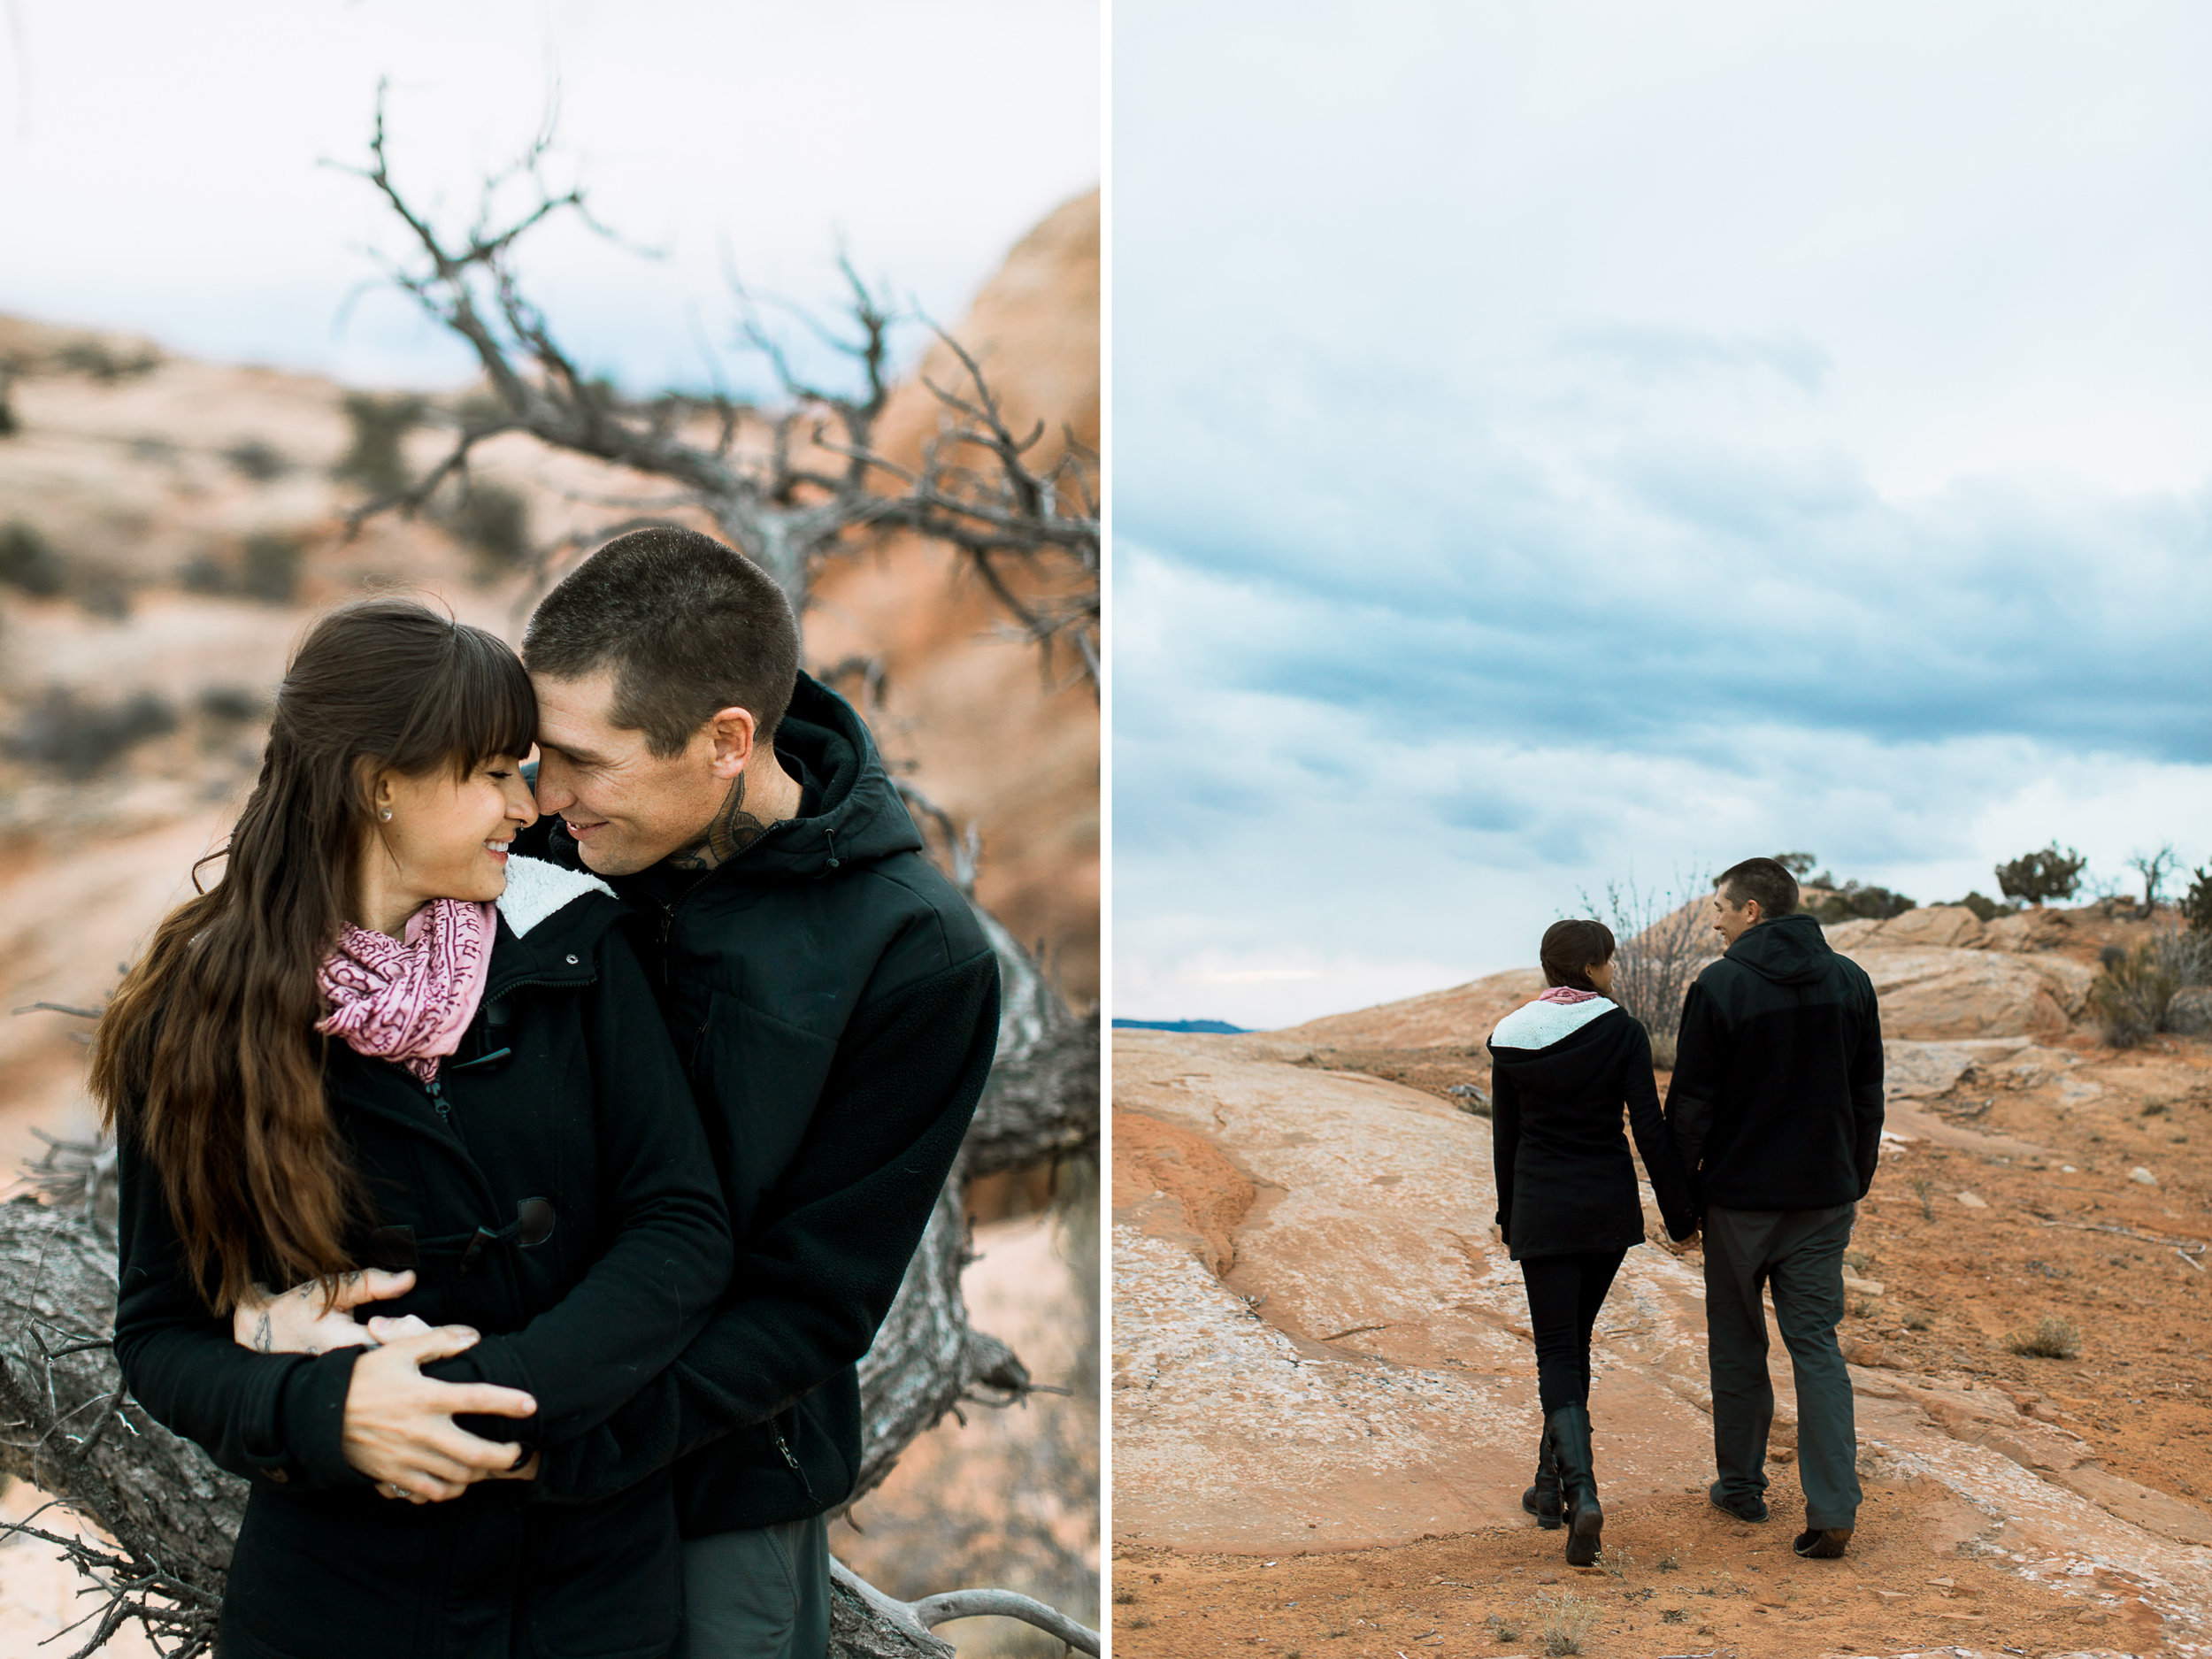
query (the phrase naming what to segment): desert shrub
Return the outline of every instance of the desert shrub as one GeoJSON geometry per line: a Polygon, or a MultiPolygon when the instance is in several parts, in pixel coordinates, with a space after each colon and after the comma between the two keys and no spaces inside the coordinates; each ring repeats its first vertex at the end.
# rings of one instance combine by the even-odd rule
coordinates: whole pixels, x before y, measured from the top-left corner
{"type": "Polygon", "coordinates": [[[2176,990],[2194,986],[2212,985],[2212,935],[2193,929],[2168,925],[2160,926],[2146,943],[2154,965],[2170,977],[2176,990]]]}
{"type": "Polygon", "coordinates": [[[2008,1333],[2004,1345],[2014,1354],[2025,1356],[2073,1359],[2079,1355],[2080,1330],[2070,1318],[2044,1315],[2032,1329],[2024,1328],[2008,1333]]]}
{"type": "Polygon", "coordinates": [[[1958,905],[1967,909],[1984,923],[1988,923],[2001,916],[2016,914],[2021,907],[2016,903],[1999,903],[1977,891],[1970,891],[1962,898],[1955,902],[1958,905]]]}
{"type": "Polygon", "coordinates": [[[1786,852],[1773,855],[1775,861],[1780,864],[1801,882],[1806,881],[1815,869],[1817,860],[1810,852],[1786,852]]]}
{"type": "Polygon", "coordinates": [[[290,460],[272,444],[259,438],[249,438],[232,444],[223,451],[224,459],[241,475],[256,483],[266,483],[286,475],[293,468],[290,460]]]}
{"type": "Polygon", "coordinates": [[[1586,914],[1605,921],[1615,935],[1617,949],[1610,998],[1645,1026],[1653,1040],[1655,1064],[1671,1069],[1686,991],[1701,966],[1717,952],[1702,902],[1711,884],[1694,873],[1671,893],[1639,888],[1632,877],[1624,884],[1609,880],[1602,915],[1586,892],[1579,895],[1586,914]],[[1658,1056],[1663,1041],[1668,1052],[1663,1061],[1658,1056]]]}
{"type": "Polygon", "coordinates": [[[2170,973],[2159,964],[2154,941],[2112,957],[2111,949],[2101,956],[2104,964],[2088,993],[2089,1004],[2095,1014],[2104,1040],[2115,1048],[2138,1045],[2158,1030],[2177,985],[2170,973]]]}
{"type": "Polygon", "coordinates": [[[2055,842],[2044,849],[2031,852],[1994,868],[2001,895],[2039,905],[2050,899],[2071,897],[2080,887],[2086,859],[2071,848],[2062,849],[2055,842]]]}
{"type": "Polygon", "coordinates": [[[1916,900],[1878,886],[1847,880],[1822,901],[1813,912],[1821,922],[1831,925],[1856,918],[1886,920],[1916,907],[1916,900]]]}
{"type": "Polygon", "coordinates": [[[444,520],[452,534],[476,554],[479,577],[490,580],[522,565],[529,557],[528,501],[519,492],[495,483],[472,482],[452,509],[444,515],[444,520]]]}
{"type": "Polygon", "coordinates": [[[2193,872],[2193,880],[2179,906],[2182,919],[2192,932],[2212,935],[2212,869],[2200,867],[2193,872]]]}
{"type": "Polygon", "coordinates": [[[120,353],[99,338],[91,336],[76,339],[61,347],[55,359],[63,369],[85,375],[103,384],[113,384],[147,373],[161,365],[159,354],[142,349],[127,354],[120,353]]]}
{"type": "Polygon", "coordinates": [[[379,395],[357,392],[345,397],[343,407],[352,428],[351,446],[334,469],[334,475],[381,493],[403,488],[409,479],[403,454],[404,439],[421,421],[426,407],[422,398],[409,394],[379,395]]]}
{"type": "Polygon", "coordinates": [[[33,526],[19,519],[0,528],[0,581],[35,596],[50,597],[61,592],[65,576],[62,561],[42,535],[33,526]]]}
{"type": "Polygon", "coordinates": [[[265,710],[265,705],[258,695],[250,688],[235,686],[211,686],[202,690],[195,701],[198,712],[211,721],[233,725],[242,724],[257,719],[265,710]]]}
{"type": "Polygon", "coordinates": [[[1541,1652],[1551,1659],[1584,1654],[1584,1644],[1601,1615],[1597,1606],[1570,1592],[1543,1601],[1541,1652]]]}
{"type": "Polygon", "coordinates": [[[242,538],[236,558],[228,562],[212,551],[204,551],[189,559],[180,571],[180,583],[188,591],[207,595],[247,597],[275,604],[289,603],[296,595],[300,570],[305,549],[303,541],[297,535],[276,532],[256,532],[242,538]]]}
{"type": "Polygon", "coordinates": [[[265,532],[248,534],[242,541],[237,588],[242,595],[273,603],[288,603],[296,596],[303,548],[299,539],[289,535],[265,532]]]}
{"type": "Polygon", "coordinates": [[[111,704],[81,702],[68,687],[50,687],[30,709],[10,742],[11,750],[22,757],[56,768],[71,779],[84,779],[142,741],[173,731],[178,720],[173,707],[156,694],[143,690],[111,704]]]}

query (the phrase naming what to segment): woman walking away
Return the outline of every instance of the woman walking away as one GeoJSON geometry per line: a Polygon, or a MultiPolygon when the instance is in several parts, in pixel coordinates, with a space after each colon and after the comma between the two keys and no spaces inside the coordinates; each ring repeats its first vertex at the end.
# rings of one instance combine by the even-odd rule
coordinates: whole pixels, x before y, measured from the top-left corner
{"type": "Polygon", "coordinates": [[[1624,1104],[1671,1238],[1686,1239],[1696,1226],[1689,1188],[1663,1122],[1647,1030],[1605,995],[1612,983],[1616,942],[1609,928],[1592,919],[1555,923],[1543,936],[1540,957],[1549,990],[1502,1019],[1488,1041],[1494,1065],[1494,1148],[1500,1229],[1524,1275],[1538,1362],[1543,1428],[1535,1483],[1523,1502],[1547,1530],[1567,1526],[1566,1559],[1587,1566],[1598,1554],[1602,1520],[1594,1474],[1589,1402],[1589,1344],[1597,1313],[1628,1248],[1646,1236],[1636,1179],[1622,1125],[1624,1104]]]}
{"type": "Polygon", "coordinates": [[[649,985],[616,924],[624,908],[598,881],[509,854],[535,810],[519,772],[535,730],[535,700],[519,660],[496,638],[397,598],[343,607],[311,631],[282,682],[259,779],[230,838],[220,880],[165,920],[102,1021],[92,1081],[120,1144],[120,1284],[114,1344],[125,1383],[147,1411],[250,1483],[215,1644],[222,1659],[507,1659],[517,1654],[661,1659],[680,1641],[680,1548],[672,1486],[666,1473],[592,1504],[533,1502],[539,1453],[590,1432],[680,1354],[712,1310],[731,1269],[730,1233],[709,1145],[649,985]],[[371,1328],[349,1312],[376,1298],[392,1317],[371,1328]]]}

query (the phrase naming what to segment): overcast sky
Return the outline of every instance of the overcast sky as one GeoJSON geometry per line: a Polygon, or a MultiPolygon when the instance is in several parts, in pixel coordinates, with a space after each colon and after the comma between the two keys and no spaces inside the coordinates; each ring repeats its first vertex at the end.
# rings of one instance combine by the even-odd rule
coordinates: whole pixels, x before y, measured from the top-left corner
{"type": "Polygon", "coordinates": [[[424,384],[466,378],[469,359],[389,291],[373,291],[339,319],[348,292],[376,273],[364,248],[404,248],[369,187],[318,162],[364,160],[380,77],[390,78],[391,151],[401,183],[458,229],[472,211],[481,174],[520,150],[559,86],[557,184],[582,179],[599,213],[626,237],[667,254],[649,262],[563,224],[533,235],[519,259],[528,286],[589,366],[641,387],[704,381],[699,340],[728,336],[725,250],[749,286],[813,303],[835,303],[833,260],[841,234],[863,273],[950,322],[1018,238],[1056,204],[1099,182],[1099,14],[1096,0],[220,0],[180,6],[154,0],[7,0],[0,42],[0,311],[142,331],[191,354],[325,370],[361,384],[424,384]]]}
{"type": "Polygon", "coordinates": [[[2212,857],[2212,13],[2191,4],[1819,4],[1267,5],[1119,0],[1115,9],[1115,1013],[1277,1025],[1533,962],[1541,928],[1614,879],[1663,887],[1750,855],[1809,849],[1835,872],[1934,901],[1993,890],[1993,863],[2057,838],[2119,879],[2129,855],[2172,839],[2193,861],[2212,857]]]}

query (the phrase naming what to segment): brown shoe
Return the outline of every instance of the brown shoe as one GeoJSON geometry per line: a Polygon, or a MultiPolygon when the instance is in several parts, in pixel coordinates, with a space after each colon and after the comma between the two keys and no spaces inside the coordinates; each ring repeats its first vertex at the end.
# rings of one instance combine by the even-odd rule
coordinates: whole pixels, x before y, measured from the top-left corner
{"type": "Polygon", "coordinates": [[[1854,1528],[1809,1529],[1797,1536],[1793,1544],[1793,1553],[1801,1559],[1834,1559],[1845,1556],[1854,1528]]]}

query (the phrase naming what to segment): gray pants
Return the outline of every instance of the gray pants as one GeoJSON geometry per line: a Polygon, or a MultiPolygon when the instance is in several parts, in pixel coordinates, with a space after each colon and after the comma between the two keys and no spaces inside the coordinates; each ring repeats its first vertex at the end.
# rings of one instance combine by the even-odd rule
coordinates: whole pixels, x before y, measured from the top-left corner
{"type": "Polygon", "coordinates": [[[828,1641],[830,1576],[826,1517],[813,1518],[685,1540],[683,1552],[687,1659],[826,1659],[828,1641]]]}
{"type": "Polygon", "coordinates": [[[1852,1528],[1863,1495],[1857,1475],[1853,1394],[1835,1333],[1845,1310],[1841,1259],[1855,1219],[1855,1204],[1811,1210],[1732,1210],[1709,1207],[1704,1222],[1704,1265],[1716,1463],[1722,1498],[1764,1494],[1767,1441],[1774,1411],[1762,1286],[1771,1286],[1776,1318],[1793,1367],[1798,1413],[1797,1454],[1809,1528],[1852,1528]]]}

